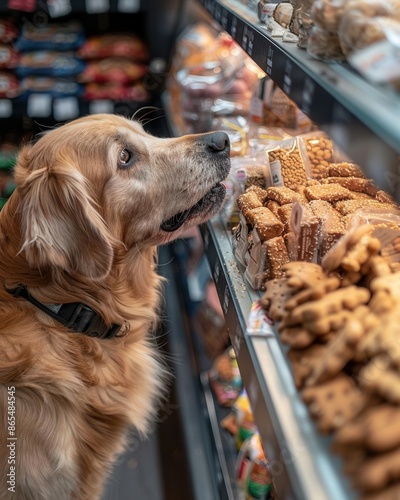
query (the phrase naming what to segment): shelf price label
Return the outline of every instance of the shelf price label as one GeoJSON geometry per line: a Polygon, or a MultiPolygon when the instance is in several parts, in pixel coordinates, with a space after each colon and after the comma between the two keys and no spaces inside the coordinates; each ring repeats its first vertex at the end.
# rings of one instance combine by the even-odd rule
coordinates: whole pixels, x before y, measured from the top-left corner
{"type": "Polygon", "coordinates": [[[243,340],[243,334],[239,322],[238,321],[234,334],[233,345],[237,358],[239,355],[240,351],[243,340]]]}
{"type": "Polygon", "coordinates": [[[109,0],[86,0],[86,10],[88,14],[95,14],[104,13],[109,12],[110,8],[109,0]]]}
{"type": "Polygon", "coordinates": [[[230,299],[228,287],[226,285],[224,292],[222,308],[223,307],[224,314],[227,315],[228,310],[230,302],[230,299]]]}
{"type": "Polygon", "coordinates": [[[302,97],[302,109],[305,113],[309,113],[311,109],[314,96],[315,89],[316,87],[315,82],[313,82],[310,78],[306,78],[304,84],[303,92],[302,97]]]}
{"type": "Polygon", "coordinates": [[[214,19],[219,23],[220,23],[222,14],[222,7],[217,3],[215,3],[214,12],[214,19]]]}
{"type": "Polygon", "coordinates": [[[222,12],[221,19],[220,23],[223,29],[226,30],[227,30],[228,26],[228,11],[225,9],[223,9],[222,12]]]}
{"type": "Polygon", "coordinates": [[[286,94],[290,94],[292,83],[292,66],[293,68],[291,61],[287,60],[286,63],[282,89],[286,94]]]}
{"type": "Polygon", "coordinates": [[[231,37],[235,39],[237,31],[237,25],[238,21],[236,17],[233,17],[232,21],[231,30],[231,37]]]}
{"type": "Polygon", "coordinates": [[[272,47],[270,45],[268,48],[267,58],[266,73],[269,75],[273,74],[272,73],[273,63],[273,59],[274,51],[272,47]]]}
{"type": "Polygon", "coordinates": [[[42,118],[50,116],[52,111],[52,98],[50,94],[41,94],[32,94],[28,97],[27,104],[27,115],[32,118],[33,117],[42,118]]]}
{"type": "Polygon", "coordinates": [[[9,99],[0,99],[0,117],[3,118],[7,118],[13,115],[13,108],[12,101],[9,99]]]}
{"type": "Polygon", "coordinates": [[[220,274],[220,266],[218,260],[215,265],[215,266],[214,270],[213,275],[215,282],[217,282],[220,274]]]}

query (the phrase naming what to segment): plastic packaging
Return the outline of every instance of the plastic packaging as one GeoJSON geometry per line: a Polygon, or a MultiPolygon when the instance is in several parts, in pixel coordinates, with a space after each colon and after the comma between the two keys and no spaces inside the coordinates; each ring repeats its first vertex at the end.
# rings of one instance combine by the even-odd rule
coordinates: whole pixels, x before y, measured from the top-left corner
{"type": "Polygon", "coordinates": [[[85,68],[85,63],[75,57],[73,52],[38,51],[34,52],[26,52],[21,55],[19,65],[15,71],[19,78],[22,78],[26,76],[43,76],[63,78],[75,76],[79,74],[85,68]]]}
{"type": "Polygon", "coordinates": [[[22,28],[19,36],[14,45],[17,50],[22,51],[39,51],[43,50],[62,51],[70,51],[79,49],[85,40],[82,27],[78,22],[70,21],[71,22],[48,24],[45,26],[36,27],[31,23],[25,23],[22,28]]]}
{"type": "Polygon", "coordinates": [[[307,155],[310,165],[311,177],[318,180],[329,177],[329,173],[330,165],[333,163],[335,154],[334,150],[334,146],[331,140],[322,132],[310,132],[312,133],[302,135],[298,137],[300,147],[303,151],[303,154],[307,155]]]}
{"type": "Polygon", "coordinates": [[[209,372],[209,376],[210,384],[217,399],[220,405],[226,407],[230,407],[237,399],[242,389],[242,382],[235,354],[233,348],[230,347],[221,355],[216,358],[209,372]]]}
{"type": "Polygon", "coordinates": [[[311,209],[307,206],[296,202],[293,204],[291,222],[291,227],[297,240],[298,246],[297,261],[304,261],[317,263],[318,258],[319,236],[319,221],[314,215],[311,209]]]}
{"type": "Polygon", "coordinates": [[[147,46],[137,36],[130,34],[109,34],[105,35],[95,36],[87,40],[78,51],[77,56],[83,59],[101,59],[111,57],[122,57],[134,61],[143,61],[147,60],[149,56],[147,46]]]}
{"type": "Polygon", "coordinates": [[[273,17],[276,22],[286,29],[290,29],[289,28],[293,14],[293,5],[289,2],[280,2],[276,7],[273,14],[273,17]]]}
{"type": "Polygon", "coordinates": [[[88,63],[78,78],[80,82],[85,83],[94,82],[98,83],[107,82],[114,82],[125,85],[143,78],[147,73],[147,67],[143,64],[134,62],[121,58],[108,58],[98,61],[88,63]]]}
{"type": "Polygon", "coordinates": [[[294,189],[305,184],[307,179],[311,178],[311,171],[309,161],[307,156],[302,149],[298,138],[293,138],[278,143],[271,147],[265,148],[269,159],[269,166],[272,186],[285,186],[294,189]]]}
{"type": "Polygon", "coordinates": [[[314,26],[310,31],[307,46],[307,52],[316,59],[324,61],[344,61],[345,57],[343,53],[339,38],[337,33],[324,30],[314,26]]]}
{"type": "Polygon", "coordinates": [[[333,33],[337,33],[339,25],[347,4],[350,3],[345,0],[315,0],[311,8],[311,15],[314,25],[321,29],[333,33]]]}
{"type": "Polygon", "coordinates": [[[273,18],[274,11],[278,2],[278,0],[273,2],[270,2],[265,0],[261,0],[258,2],[257,13],[258,11],[258,16],[261,22],[266,23],[272,16],[273,18]]]}

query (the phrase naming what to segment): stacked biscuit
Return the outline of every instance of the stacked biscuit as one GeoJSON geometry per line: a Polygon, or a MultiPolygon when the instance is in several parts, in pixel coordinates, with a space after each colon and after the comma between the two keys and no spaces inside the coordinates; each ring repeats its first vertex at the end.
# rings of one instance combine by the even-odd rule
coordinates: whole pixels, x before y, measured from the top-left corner
{"type": "Polygon", "coordinates": [[[267,313],[276,323],[282,342],[289,346],[288,356],[295,382],[319,430],[333,435],[333,450],[342,456],[345,469],[355,486],[365,499],[400,499],[400,433],[399,429],[400,403],[400,273],[394,273],[387,259],[380,254],[380,242],[374,236],[372,226],[361,226],[349,232],[326,256],[321,265],[304,262],[292,262],[283,266],[283,277],[268,282],[261,303],[267,313]]]}
{"type": "MultiPolygon", "coordinates": [[[[258,186],[251,186],[236,200],[242,215],[242,221],[234,231],[236,240],[241,239],[245,246],[242,256],[238,260],[247,267],[246,278],[255,289],[264,290],[267,281],[282,276],[282,266],[291,261],[302,261],[319,263],[336,242],[343,237],[354,222],[355,215],[361,211],[376,211],[399,214],[399,208],[387,194],[379,190],[371,180],[363,177],[359,167],[349,163],[331,164],[327,172],[330,176],[317,179],[303,180],[290,188],[286,186],[263,189],[258,186]]],[[[397,253],[396,247],[390,250],[397,253]]]]}

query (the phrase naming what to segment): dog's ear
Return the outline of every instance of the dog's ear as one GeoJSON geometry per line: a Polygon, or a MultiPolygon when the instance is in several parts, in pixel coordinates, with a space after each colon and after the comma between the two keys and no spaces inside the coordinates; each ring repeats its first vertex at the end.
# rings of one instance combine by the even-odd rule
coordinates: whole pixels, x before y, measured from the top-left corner
{"type": "Polygon", "coordinates": [[[102,279],[110,272],[113,256],[112,237],[99,213],[91,196],[88,183],[84,176],[67,161],[58,162],[50,168],[31,170],[23,160],[28,151],[22,151],[16,170],[16,183],[21,196],[22,252],[24,252],[30,266],[37,267],[55,266],[71,273],[77,273],[91,279],[102,279]]]}

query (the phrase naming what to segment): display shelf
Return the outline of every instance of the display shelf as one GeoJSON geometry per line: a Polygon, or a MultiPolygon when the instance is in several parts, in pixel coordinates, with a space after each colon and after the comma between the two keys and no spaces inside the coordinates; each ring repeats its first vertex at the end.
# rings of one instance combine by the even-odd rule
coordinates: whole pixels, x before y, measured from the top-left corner
{"type": "MultiPolygon", "coordinates": [[[[97,14],[106,13],[116,13],[127,14],[139,12],[145,7],[146,2],[142,0],[41,0],[37,2],[37,9],[47,12],[52,17],[59,17],[75,13],[97,14]]],[[[23,2],[15,2],[8,0],[0,0],[0,12],[7,12],[13,11],[22,12],[29,11],[29,2],[21,8],[23,2]]]]}
{"type": "Polygon", "coordinates": [[[235,350],[244,385],[249,397],[257,426],[263,441],[266,453],[271,465],[271,472],[278,497],[287,500],[294,499],[303,500],[352,500],[356,497],[341,470],[340,459],[329,452],[329,439],[319,434],[295,386],[285,353],[276,333],[271,326],[263,333],[256,332],[250,333],[246,325],[252,303],[259,298],[259,294],[247,286],[233,256],[230,236],[227,232],[222,221],[218,217],[202,229],[203,238],[205,249],[224,313],[232,344],[235,350]]]}
{"type": "Polygon", "coordinates": [[[284,42],[280,39],[271,37],[265,26],[259,20],[256,12],[234,0],[198,0],[218,23],[304,112],[334,140],[336,144],[356,162],[360,164],[368,177],[373,178],[379,186],[400,200],[400,95],[389,88],[370,84],[354,71],[346,64],[321,62],[314,59],[294,43],[284,42]]]}
{"type": "Polygon", "coordinates": [[[25,99],[20,98],[16,99],[0,99],[0,120],[10,119],[11,118],[18,119],[24,117],[40,120],[48,120],[61,122],[73,119],[90,114],[103,113],[114,113],[126,116],[132,116],[137,110],[152,103],[148,101],[139,102],[131,101],[115,101],[107,99],[88,101],[75,96],[55,97],[44,93],[42,94],[33,94],[25,99]]]}
{"type": "Polygon", "coordinates": [[[208,372],[201,372],[200,378],[210,423],[220,466],[224,488],[222,495],[228,500],[235,500],[238,496],[235,480],[235,467],[237,456],[235,448],[234,438],[226,431],[222,430],[220,424],[223,418],[227,416],[231,410],[219,406],[214,397],[209,382],[208,372]]]}

